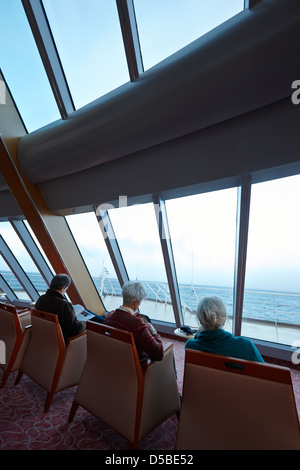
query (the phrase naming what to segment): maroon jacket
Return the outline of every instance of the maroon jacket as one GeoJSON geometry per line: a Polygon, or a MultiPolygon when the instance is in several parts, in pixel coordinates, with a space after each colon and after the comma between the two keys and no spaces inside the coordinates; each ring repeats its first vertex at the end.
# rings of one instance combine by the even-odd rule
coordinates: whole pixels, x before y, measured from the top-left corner
{"type": "Polygon", "coordinates": [[[153,335],[150,332],[146,324],[141,319],[122,309],[117,309],[107,315],[105,322],[108,325],[120,329],[132,332],[134,337],[137,350],[140,360],[143,360],[149,358],[158,361],[162,360],[164,353],[162,340],[159,334],[153,335]]]}

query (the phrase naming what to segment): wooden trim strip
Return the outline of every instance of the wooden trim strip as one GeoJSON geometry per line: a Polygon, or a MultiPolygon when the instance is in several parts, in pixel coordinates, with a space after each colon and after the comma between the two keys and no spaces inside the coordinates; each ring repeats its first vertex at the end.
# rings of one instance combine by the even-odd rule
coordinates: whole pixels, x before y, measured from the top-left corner
{"type": "Polygon", "coordinates": [[[185,363],[193,364],[217,369],[231,373],[237,373],[242,375],[256,377],[261,379],[273,381],[282,383],[292,385],[290,370],[286,367],[251,361],[216,355],[199,351],[188,349],[186,349],[185,356],[185,363]]]}
{"type": "MultiPolygon", "coordinates": [[[[66,273],[72,278],[58,250],[52,237],[47,228],[42,216],[43,214],[49,217],[51,215],[39,190],[35,185],[31,185],[31,190],[35,194],[33,196],[25,184],[24,180],[21,175],[20,171],[9,152],[1,136],[0,137],[0,170],[6,181],[12,193],[20,207],[25,217],[33,230],[53,268],[56,273],[66,273]],[[39,208],[35,204],[38,200],[39,208]]],[[[74,283],[72,282],[68,290],[68,294],[74,304],[80,304],[86,306],[74,283]]]]}
{"type": "Polygon", "coordinates": [[[131,444],[135,450],[137,446],[141,420],[141,416],[143,400],[144,392],[144,376],[135,343],[134,338],[132,333],[128,331],[119,329],[103,324],[96,323],[91,321],[87,321],[86,325],[88,330],[98,333],[102,335],[107,335],[113,338],[131,345],[132,346],[135,365],[137,373],[138,381],[138,387],[137,398],[136,411],[135,422],[134,439],[131,444]]]}
{"type": "Polygon", "coordinates": [[[1,310],[5,310],[13,314],[14,323],[15,325],[16,337],[14,345],[12,350],[10,359],[4,372],[4,375],[2,379],[0,387],[4,387],[5,384],[10,373],[18,353],[21,344],[23,339],[23,334],[22,332],[20,323],[17,312],[16,307],[15,307],[11,305],[0,303],[0,308],[1,310]]]}

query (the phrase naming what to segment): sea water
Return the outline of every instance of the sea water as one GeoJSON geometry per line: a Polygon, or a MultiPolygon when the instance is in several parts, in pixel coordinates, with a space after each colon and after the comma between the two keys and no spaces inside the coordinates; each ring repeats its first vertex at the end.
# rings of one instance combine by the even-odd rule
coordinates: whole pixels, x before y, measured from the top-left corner
{"type": "MultiPolygon", "coordinates": [[[[300,293],[279,292],[262,290],[247,289],[244,293],[243,312],[243,318],[250,320],[257,320],[274,323],[300,325],[300,293]]],[[[233,290],[229,288],[217,286],[202,286],[196,285],[180,284],[179,287],[180,298],[183,310],[192,314],[196,312],[199,300],[204,297],[214,295],[221,297],[225,304],[227,309],[228,315],[232,315],[233,307],[233,290]]],[[[147,299],[162,304],[171,304],[171,298],[167,282],[157,282],[144,280],[143,283],[147,291],[147,299]]],[[[94,277],[93,281],[104,301],[106,296],[115,296],[119,297],[122,295],[120,284],[116,278],[106,278],[94,277]]],[[[18,297],[23,299],[25,297],[17,294],[25,290],[12,273],[6,272],[1,272],[2,276],[11,288],[16,292],[18,297]]],[[[40,294],[46,291],[47,285],[41,274],[37,273],[28,273],[28,276],[36,289],[40,294]]]]}

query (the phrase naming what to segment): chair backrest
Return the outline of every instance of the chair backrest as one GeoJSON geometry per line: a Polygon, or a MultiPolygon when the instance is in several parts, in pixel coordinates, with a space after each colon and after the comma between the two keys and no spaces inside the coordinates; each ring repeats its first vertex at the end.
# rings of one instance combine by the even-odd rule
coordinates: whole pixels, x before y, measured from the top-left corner
{"type": "Polygon", "coordinates": [[[61,329],[59,323],[57,315],[51,313],[43,312],[33,309],[31,315],[32,330],[30,342],[24,358],[21,365],[21,370],[47,390],[50,390],[56,370],[60,370],[65,354],[66,348],[61,329]]]}
{"type": "Polygon", "coordinates": [[[299,421],[294,396],[290,370],[284,367],[214,355],[186,349],[182,403],[176,445],[176,449],[249,449],[253,450],[260,449],[300,449],[300,442],[299,421]]]}
{"type": "Polygon", "coordinates": [[[17,311],[15,306],[8,304],[0,303],[0,340],[4,342],[5,346],[5,364],[1,364],[2,368],[6,369],[11,361],[13,362],[16,356],[19,347],[22,341],[23,335],[23,329],[18,316],[17,311]]]}
{"type": "Polygon", "coordinates": [[[87,359],[81,376],[79,385],[75,396],[75,400],[108,425],[117,431],[126,438],[133,442],[137,416],[137,406],[141,405],[143,376],[133,336],[130,332],[116,329],[106,325],[91,322],[87,322],[87,359]]]}

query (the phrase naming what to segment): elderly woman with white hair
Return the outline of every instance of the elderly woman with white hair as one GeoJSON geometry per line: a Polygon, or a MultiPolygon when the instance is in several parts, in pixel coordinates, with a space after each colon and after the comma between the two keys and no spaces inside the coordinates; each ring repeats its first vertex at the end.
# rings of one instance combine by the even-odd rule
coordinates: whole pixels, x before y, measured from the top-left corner
{"type": "Polygon", "coordinates": [[[236,337],[229,332],[223,329],[227,316],[226,308],[222,300],[218,297],[213,296],[203,298],[199,303],[197,311],[197,318],[201,326],[194,338],[187,341],[184,348],[192,349],[215,354],[260,362],[264,361],[257,348],[249,339],[241,337],[236,337]]]}

